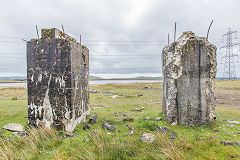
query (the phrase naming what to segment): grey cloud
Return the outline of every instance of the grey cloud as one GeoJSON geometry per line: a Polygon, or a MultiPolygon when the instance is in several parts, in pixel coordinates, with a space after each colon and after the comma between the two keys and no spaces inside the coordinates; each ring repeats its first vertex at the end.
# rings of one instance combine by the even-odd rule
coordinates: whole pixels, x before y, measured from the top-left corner
{"type": "MultiPolygon", "coordinates": [[[[157,73],[161,74],[161,50],[167,43],[167,35],[169,32],[171,43],[173,40],[174,21],[177,21],[177,38],[184,31],[191,30],[199,36],[206,36],[207,29],[212,18],[214,21],[210,34],[209,41],[219,47],[222,45],[221,40],[221,35],[226,32],[229,26],[238,31],[240,27],[236,19],[240,15],[239,6],[240,2],[236,0],[223,1],[215,0],[174,0],[170,1],[156,0],[121,0],[113,1],[105,0],[101,1],[97,0],[43,0],[39,1],[35,0],[13,0],[1,2],[0,10],[0,53],[1,57],[0,62],[0,76],[7,73],[25,74],[26,70],[26,50],[25,43],[10,43],[1,41],[13,41],[22,42],[21,37],[28,40],[36,37],[35,25],[37,24],[40,28],[56,27],[60,29],[63,23],[66,32],[78,39],[81,33],[83,42],[90,50],[91,57],[90,62],[91,73],[119,73],[123,74],[134,73],[157,73]],[[142,43],[131,42],[135,40],[138,41],[158,41],[160,42],[142,43]],[[92,40],[105,41],[105,45],[99,42],[91,42],[87,40],[92,40]],[[111,42],[113,41],[131,41],[129,42],[111,42]],[[119,56],[117,55],[133,55],[131,56],[119,56]],[[11,55],[2,54],[6,52],[11,55]],[[103,55],[98,57],[93,55],[103,55]],[[2,38],[5,36],[9,38],[2,38]]],[[[222,66],[218,65],[218,75],[222,76],[222,66]]],[[[240,75],[240,68],[238,63],[235,71],[240,75]]]]}

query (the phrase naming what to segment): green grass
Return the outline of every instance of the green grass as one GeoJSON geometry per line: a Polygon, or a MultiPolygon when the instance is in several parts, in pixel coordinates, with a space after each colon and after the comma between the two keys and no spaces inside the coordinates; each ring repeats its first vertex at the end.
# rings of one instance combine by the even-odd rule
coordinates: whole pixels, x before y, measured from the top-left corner
{"type": "MultiPolygon", "coordinates": [[[[4,143],[2,145],[0,140],[0,150],[5,147],[4,151],[10,154],[13,150],[19,158],[32,159],[210,159],[240,159],[240,147],[235,145],[233,146],[225,146],[220,144],[220,141],[236,141],[240,142],[240,135],[236,134],[240,131],[240,124],[233,127],[228,126],[227,120],[236,120],[240,121],[239,97],[240,93],[240,81],[216,81],[216,94],[217,98],[225,98],[220,102],[216,103],[217,118],[221,120],[210,124],[204,127],[195,127],[191,128],[182,126],[172,126],[166,123],[165,119],[159,122],[153,121],[157,117],[163,117],[161,111],[161,93],[162,83],[145,83],[123,84],[92,85],[90,90],[97,90],[98,94],[91,94],[90,97],[91,114],[98,114],[97,123],[92,125],[90,130],[82,130],[83,124],[78,125],[75,129],[74,133],[80,136],[63,139],[60,138],[62,132],[52,131],[47,131],[48,134],[43,137],[38,138],[37,134],[43,134],[37,132],[28,136],[28,141],[33,143],[24,142],[27,140],[19,141],[20,140],[6,142],[11,133],[6,131],[1,134],[4,143]],[[142,133],[147,131],[153,133],[156,137],[155,143],[142,143],[139,138],[142,133]],[[116,131],[108,131],[101,128],[102,123],[106,121],[116,126],[116,131]],[[166,136],[154,130],[155,126],[164,126],[171,130],[166,136]],[[124,116],[114,116],[118,112],[125,112],[129,117],[134,118],[134,122],[123,122],[124,116]],[[111,92],[121,94],[120,98],[113,99],[111,95],[100,93],[103,92],[111,92]],[[126,135],[129,125],[134,126],[135,130],[134,135],[126,135]],[[174,132],[177,132],[177,137],[174,141],[169,140],[169,136],[174,132]],[[129,110],[144,107],[143,112],[133,112],[129,110]],[[237,98],[234,102],[228,97],[234,96],[237,98]],[[32,146],[34,152],[30,152],[28,148],[32,146]],[[144,90],[143,87],[154,88],[154,89],[144,90]],[[102,105],[105,107],[95,109],[94,108],[102,105]],[[151,117],[151,120],[145,120],[145,117],[151,117]],[[136,94],[144,94],[140,98],[136,94]]],[[[8,123],[20,123],[26,126],[27,122],[26,116],[27,110],[26,89],[18,88],[0,88],[0,94],[1,98],[0,103],[0,127],[8,123]],[[7,92],[12,93],[6,95],[7,92]]],[[[10,159],[17,159],[16,157],[6,156],[10,159]]]]}

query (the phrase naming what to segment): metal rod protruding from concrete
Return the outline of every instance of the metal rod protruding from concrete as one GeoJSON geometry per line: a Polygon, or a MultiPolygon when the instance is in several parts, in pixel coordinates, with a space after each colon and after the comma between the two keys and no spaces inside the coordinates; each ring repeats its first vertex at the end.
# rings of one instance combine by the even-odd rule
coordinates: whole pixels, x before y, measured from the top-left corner
{"type": "Polygon", "coordinates": [[[208,29],[206,40],[208,40],[208,38],[209,32],[213,22],[213,20],[212,20],[208,29]]]}
{"type": "Polygon", "coordinates": [[[80,34],[80,45],[82,45],[82,39],[80,34]]]}
{"type": "Polygon", "coordinates": [[[174,41],[175,43],[176,35],[176,22],[175,22],[174,35],[174,41]]]}
{"type": "Polygon", "coordinates": [[[169,32],[168,34],[168,46],[169,44],[169,32]]]}
{"type": "Polygon", "coordinates": [[[63,33],[65,33],[63,25],[62,26],[61,24],[63,33]]]}
{"type": "Polygon", "coordinates": [[[38,38],[39,40],[39,34],[37,24],[36,26],[36,30],[38,38]]]}

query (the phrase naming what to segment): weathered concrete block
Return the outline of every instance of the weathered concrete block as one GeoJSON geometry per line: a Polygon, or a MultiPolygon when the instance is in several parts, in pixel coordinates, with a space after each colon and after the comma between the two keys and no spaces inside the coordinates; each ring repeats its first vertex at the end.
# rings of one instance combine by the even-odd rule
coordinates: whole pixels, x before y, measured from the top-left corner
{"type": "Polygon", "coordinates": [[[172,124],[176,124],[190,126],[199,126],[207,124],[215,119],[215,114],[214,81],[216,74],[216,47],[210,43],[204,38],[197,37],[191,32],[184,32],[175,43],[173,43],[165,47],[162,52],[163,85],[163,103],[162,111],[165,116],[168,123],[172,124]]]}
{"type": "Polygon", "coordinates": [[[42,29],[42,39],[33,39],[27,42],[27,73],[28,95],[28,121],[29,125],[36,126],[43,125],[47,127],[54,127],[60,130],[64,130],[70,132],[74,130],[75,126],[85,119],[90,110],[89,105],[89,92],[88,94],[89,87],[88,83],[89,67],[89,51],[85,46],[81,46],[76,40],[62,32],[54,28],[55,29],[42,29]]]}

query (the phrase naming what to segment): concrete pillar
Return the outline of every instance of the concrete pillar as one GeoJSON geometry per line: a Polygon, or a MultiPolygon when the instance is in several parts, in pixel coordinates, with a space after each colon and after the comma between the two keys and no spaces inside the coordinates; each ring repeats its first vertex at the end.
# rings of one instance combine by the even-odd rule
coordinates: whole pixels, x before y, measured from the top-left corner
{"type": "Polygon", "coordinates": [[[89,105],[89,92],[88,94],[89,87],[88,83],[89,67],[89,50],[85,46],[81,46],[75,39],[60,31],[54,28],[52,29],[42,29],[42,35],[41,39],[33,39],[27,42],[27,73],[28,95],[28,121],[29,125],[34,126],[42,125],[48,127],[48,128],[53,127],[57,129],[72,132],[78,123],[85,119],[87,114],[90,112],[89,105]]]}
{"type": "Polygon", "coordinates": [[[164,48],[162,52],[163,85],[163,103],[162,110],[167,122],[171,124],[176,124],[190,126],[199,126],[207,124],[215,119],[215,110],[214,85],[214,81],[216,74],[216,47],[210,43],[204,38],[197,37],[193,32],[184,32],[178,39],[176,42],[169,45],[164,48]]]}

